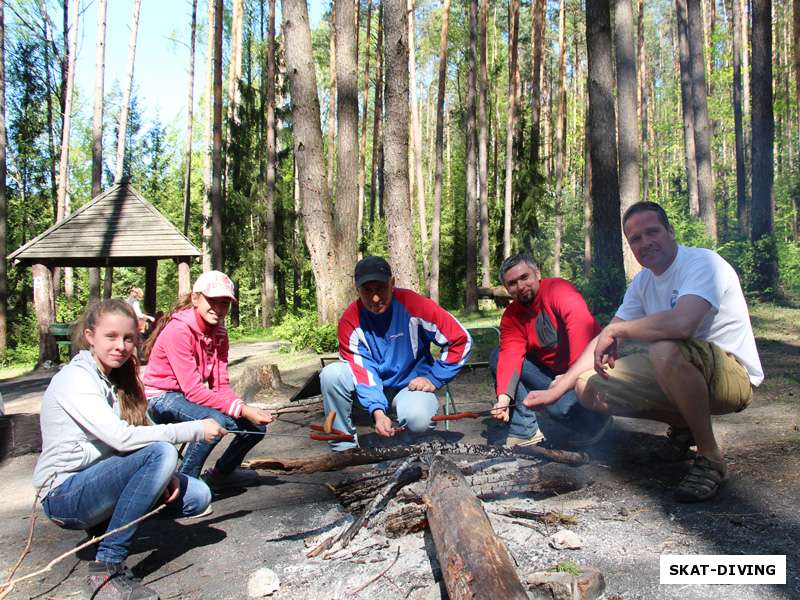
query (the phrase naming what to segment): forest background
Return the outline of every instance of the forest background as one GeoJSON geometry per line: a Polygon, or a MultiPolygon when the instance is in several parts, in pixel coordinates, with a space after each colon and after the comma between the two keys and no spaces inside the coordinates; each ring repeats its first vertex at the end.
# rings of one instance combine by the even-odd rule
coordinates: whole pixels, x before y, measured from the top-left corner
{"type": "MultiPolygon", "coordinates": [[[[335,349],[335,321],[354,294],[351,269],[360,254],[388,255],[401,285],[422,291],[462,316],[477,312],[479,289],[497,285],[498,264],[513,251],[531,251],[545,276],[562,276],[577,284],[600,319],[608,319],[636,267],[619,230],[621,211],[640,198],[659,202],[667,209],[681,243],[714,248],[733,264],[751,301],[793,303],[800,295],[800,0],[507,0],[338,0],[307,3],[303,0],[185,0],[185,22],[174,22],[174,56],[182,56],[191,75],[185,89],[164,86],[163,95],[185,97],[186,110],[164,122],[142,102],[136,74],[161,68],[135,61],[139,12],[160,10],[152,0],[129,1],[130,40],[105,38],[106,0],[0,0],[0,99],[0,254],[5,256],[125,177],[203,252],[203,260],[192,266],[192,281],[203,269],[220,268],[236,280],[240,302],[229,320],[233,337],[282,337],[323,352],[335,349]],[[75,28],[87,39],[96,31],[95,78],[75,74],[75,28]],[[129,43],[126,78],[105,80],[105,46],[129,43]],[[85,18],[90,4],[97,21],[85,18]]],[[[145,269],[44,269],[54,289],[51,301],[34,305],[31,271],[2,262],[0,269],[0,351],[4,365],[31,365],[53,359],[48,324],[73,321],[94,296],[126,296],[131,285],[143,286],[145,269]]],[[[167,311],[177,295],[177,265],[161,260],[158,272],[158,309],[167,311]]]]}

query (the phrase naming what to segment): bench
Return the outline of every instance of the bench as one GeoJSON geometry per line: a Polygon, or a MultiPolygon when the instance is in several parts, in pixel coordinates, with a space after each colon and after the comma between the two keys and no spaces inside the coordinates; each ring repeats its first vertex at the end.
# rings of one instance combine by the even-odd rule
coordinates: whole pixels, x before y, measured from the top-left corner
{"type": "Polygon", "coordinates": [[[66,347],[69,357],[73,356],[71,334],[74,323],[51,323],[49,326],[49,333],[55,338],[60,355],[62,348],[66,347]]]}

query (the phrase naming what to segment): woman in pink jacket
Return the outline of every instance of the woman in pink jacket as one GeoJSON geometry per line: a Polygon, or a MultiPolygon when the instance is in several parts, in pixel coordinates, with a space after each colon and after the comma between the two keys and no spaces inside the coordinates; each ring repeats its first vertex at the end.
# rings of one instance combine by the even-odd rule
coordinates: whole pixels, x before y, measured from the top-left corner
{"type": "MultiPolygon", "coordinates": [[[[150,414],[156,422],[165,423],[211,418],[228,430],[248,431],[253,434],[237,434],[215,465],[201,476],[211,488],[256,483],[258,478],[255,472],[238,469],[245,456],[261,439],[273,417],[270,413],[244,403],[230,387],[227,370],[229,343],[227,332],[222,323],[235,299],[233,282],[220,271],[210,271],[201,275],[194,284],[192,293],[181,299],[168,317],[159,322],[144,348],[148,363],[144,383],[150,414]]],[[[180,471],[189,476],[198,477],[206,460],[217,442],[193,442],[187,449],[180,471]]]]}

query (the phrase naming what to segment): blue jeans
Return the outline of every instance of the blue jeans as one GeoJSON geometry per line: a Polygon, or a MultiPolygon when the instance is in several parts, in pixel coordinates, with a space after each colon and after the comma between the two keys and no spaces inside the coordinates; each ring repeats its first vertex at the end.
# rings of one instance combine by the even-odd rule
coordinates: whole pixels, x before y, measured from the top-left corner
{"type": "MultiPolygon", "coordinates": [[[[356,431],[351,418],[353,402],[355,398],[355,384],[352,371],[348,363],[340,361],[327,365],[320,374],[320,381],[324,410],[327,415],[332,410],[336,412],[334,423],[335,428],[354,435],[356,431]]],[[[410,434],[423,433],[432,428],[431,418],[438,412],[438,400],[433,392],[411,391],[406,387],[398,390],[383,388],[395,411],[399,422],[404,424],[410,434]]],[[[331,449],[337,451],[358,447],[357,442],[330,442],[331,449]]]]}
{"type": "MultiPolygon", "coordinates": [[[[111,456],[75,474],[48,493],[42,502],[44,513],[58,525],[67,529],[88,529],[110,519],[106,532],[123,526],[149,512],[159,501],[176,468],[178,455],[175,447],[166,442],[156,442],[128,454],[111,456]]],[[[175,517],[200,515],[211,503],[211,493],[207,485],[201,480],[178,474],[180,485],[179,497],[166,509],[175,517]]],[[[135,525],[99,541],[96,560],[117,563],[126,561],[129,548],[137,529],[135,525]]]]}
{"type": "MultiPolygon", "coordinates": [[[[531,390],[547,390],[555,375],[549,369],[532,361],[527,357],[523,360],[521,373],[513,399],[515,405],[511,410],[511,415],[508,433],[509,437],[528,438],[535,434],[539,428],[536,411],[523,405],[523,401],[531,390]]],[[[543,408],[550,417],[571,429],[581,430],[599,418],[605,419],[605,415],[600,415],[584,408],[579,404],[574,389],[571,389],[556,402],[543,408]]],[[[499,353],[499,349],[495,349],[489,358],[489,368],[495,382],[499,353]]]]}
{"type": "MultiPolygon", "coordinates": [[[[261,425],[255,425],[243,418],[235,419],[213,408],[201,405],[190,401],[180,392],[166,392],[159,396],[148,399],[150,416],[158,423],[172,423],[211,418],[227,430],[243,430],[264,433],[267,427],[261,425]]],[[[262,440],[263,435],[236,434],[233,440],[215,465],[216,472],[223,476],[231,473],[241,464],[248,452],[262,440]]],[[[199,477],[205,461],[218,442],[194,442],[189,445],[185,453],[180,472],[192,477],[199,477]]]]}

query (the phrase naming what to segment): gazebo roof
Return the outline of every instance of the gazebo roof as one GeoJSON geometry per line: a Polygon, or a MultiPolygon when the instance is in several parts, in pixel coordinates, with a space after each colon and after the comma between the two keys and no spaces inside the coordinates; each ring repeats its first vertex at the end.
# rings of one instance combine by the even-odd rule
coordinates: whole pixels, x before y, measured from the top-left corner
{"type": "Polygon", "coordinates": [[[158,259],[171,258],[186,260],[201,255],[200,251],[125,179],[97,196],[90,202],[48,229],[9,255],[8,259],[19,267],[39,263],[51,266],[94,267],[103,266],[141,266],[158,259]]]}

